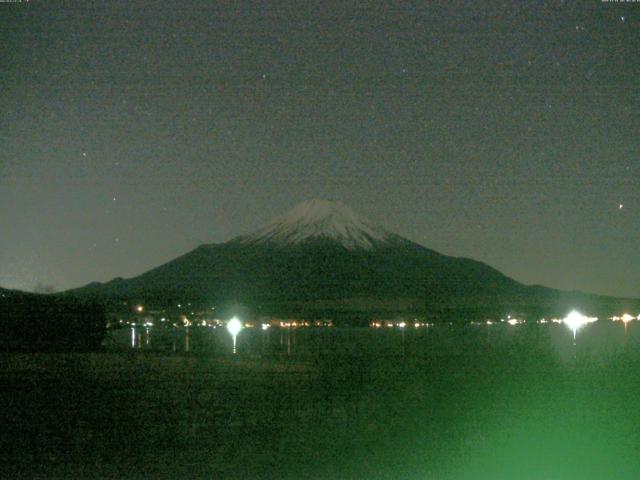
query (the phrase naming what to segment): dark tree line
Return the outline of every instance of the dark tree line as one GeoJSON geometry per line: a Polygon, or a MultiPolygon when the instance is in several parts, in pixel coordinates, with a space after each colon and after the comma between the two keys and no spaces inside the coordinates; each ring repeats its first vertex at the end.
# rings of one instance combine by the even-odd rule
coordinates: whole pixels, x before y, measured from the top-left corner
{"type": "Polygon", "coordinates": [[[42,295],[3,291],[0,297],[0,349],[6,351],[93,351],[99,348],[106,332],[106,316],[103,306],[93,302],[84,302],[74,298],[55,295],[42,295]]]}

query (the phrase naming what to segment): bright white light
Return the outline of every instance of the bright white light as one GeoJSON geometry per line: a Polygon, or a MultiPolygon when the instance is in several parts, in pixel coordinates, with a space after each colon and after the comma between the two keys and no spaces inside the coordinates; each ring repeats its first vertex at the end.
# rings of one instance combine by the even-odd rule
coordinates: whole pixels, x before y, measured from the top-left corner
{"type": "Polygon", "coordinates": [[[520,322],[516,319],[509,319],[507,323],[510,325],[516,325],[520,322]]]}
{"type": "Polygon", "coordinates": [[[232,336],[233,340],[233,353],[236,354],[236,338],[238,334],[243,328],[242,322],[236,317],[234,317],[228,321],[227,325],[227,329],[232,336]]]}
{"type": "Polygon", "coordinates": [[[233,317],[233,318],[229,320],[227,324],[227,328],[229,332],[232,336],[236,336],[242,329],[243,328],[242,323],[237,317],[233,317]]]}
{"type": "Polygon", "coordinates": [[[263,323],[261,326],[262,330],[266,330],[270,328],[270,325],[266,323],[263,323]]]}
{"type": "Polygon", "coordinates": [[[565,317],[564,322],[573,332],[574,338],[575,338],[577,330],[585,324],[583,319],[583,315],[576,311],[572,311],[565,317]]]}
{"type": "Polygon", "coordinates": [[[562,321],[573,331],[574,339],[578,329],[587,324],[593,322],[598,319],[594,317],[589,317],[585,316],[578,312],[574,310],[569,313],[562,321]]]}
{"type": "Polygon", "coordinates": [[[621,318],[622,321],[626,323],[635,319],[636,318],[627,313],[624,313],[621,318]]]}
{"type": "Polygon", "coordinates": [[[405,322],[401,322],[396,325],[400,328],[405,328],[406,324],[405,322]]]}
{"type": "Polygon", "coordinates": [[[144,309],[142,305],[139,305],[136,307],[136,311],[140,313],[143,312],[144,309]]]}

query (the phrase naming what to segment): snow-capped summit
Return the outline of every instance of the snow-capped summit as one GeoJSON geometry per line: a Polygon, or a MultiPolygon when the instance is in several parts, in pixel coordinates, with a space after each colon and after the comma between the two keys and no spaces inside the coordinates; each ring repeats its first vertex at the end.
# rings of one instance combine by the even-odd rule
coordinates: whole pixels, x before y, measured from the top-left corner
{"type": "Polygon", "coordinates": [[[287,213],[276,218],[266,226],[251,234],[243,236],[237,239],[244,243],[261,243],[266,242],[282,244],[297,244],[312,239],[323,239],[336,241],[348,249],[362,248],[371,250],[376,245],[389,239],[394,236],[382,228],[374,225],[367,220],[357,215],[353,210],[341,203],[318,199],[314,199],[299,204],[287,213]]]}

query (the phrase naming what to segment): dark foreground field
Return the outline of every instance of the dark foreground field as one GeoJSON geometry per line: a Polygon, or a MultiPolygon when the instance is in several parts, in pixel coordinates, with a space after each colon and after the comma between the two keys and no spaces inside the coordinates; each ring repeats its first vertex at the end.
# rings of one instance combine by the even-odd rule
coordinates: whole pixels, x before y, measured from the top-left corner
{"type": "Polygon", "coordinates": [[[466,479],[475,480],[520,479],[640,479],[640,355],[632,345],[601,362],[582,358],[562,362],[546,348],[544,339],[523,335],[498,348],[472,342],[446,353],[427,351],[422,355],[373,357],[357,351],[348,354],[287,359],[130,353],[56,354],[9,354],[0,356],[0,417],[1,423],[0,472],[4,478],[171,478],[466,479]]]}

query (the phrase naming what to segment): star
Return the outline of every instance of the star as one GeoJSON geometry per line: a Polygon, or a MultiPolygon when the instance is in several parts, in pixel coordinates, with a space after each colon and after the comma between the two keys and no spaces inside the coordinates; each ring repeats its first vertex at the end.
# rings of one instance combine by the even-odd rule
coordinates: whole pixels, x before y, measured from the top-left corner
{"type": "Polygon", "coordinates": [[[619,209],[623,209],[624,205],[622,203],[620,204],[619,205],[619,209]]]}

